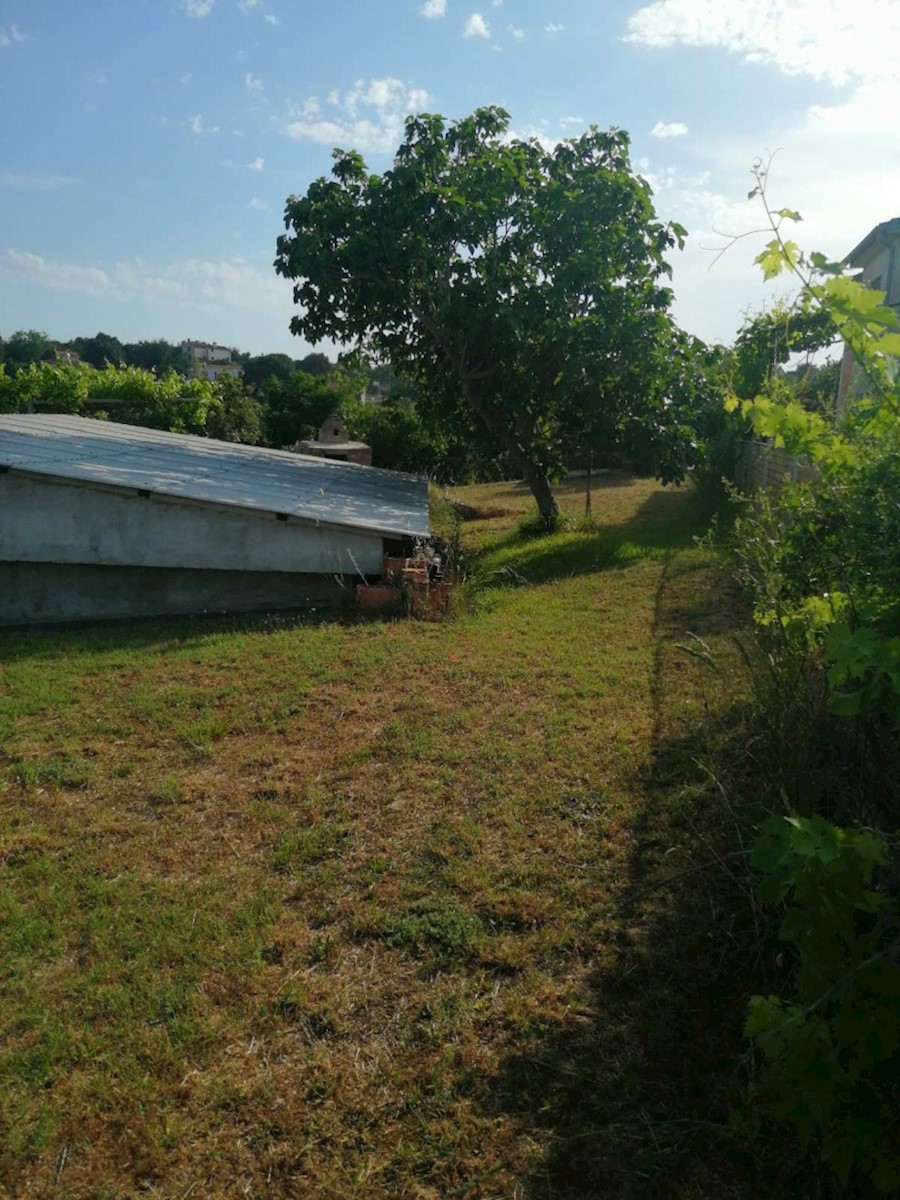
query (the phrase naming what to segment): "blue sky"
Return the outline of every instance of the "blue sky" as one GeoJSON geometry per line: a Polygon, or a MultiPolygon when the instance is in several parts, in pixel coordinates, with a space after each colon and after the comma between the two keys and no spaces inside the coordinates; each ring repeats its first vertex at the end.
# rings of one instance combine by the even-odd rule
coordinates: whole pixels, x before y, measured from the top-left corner
{"type": "Polygon", "coordinates": [[[778,148],[772,179],[773,199],[804,214],[798,239],[809,248],[843,255],[877,222],[900,214],[900,140],[895,132],[900,89],[900,0],[493,0],[129,0],[0,0],[0,274],[0,334],[35,326],[61,339],[102,330],[126,340],[155,337],[214,339],[252,351],[307,351],[289,332],[290,289],[271,268],[285,198],[328,170],[332,145],[360,148],[374,170],[388,165],[407,111],[419,108],[459,117],[488,102],[508,108],[515,133],[552,142],[595,123],[629,130],[635,163],[654,187],[659,215],[681,221],[691,234],[686,251],[674,256],[676,313],[683,326],[706,339],[731,340],[744,313],[771,297],[751,263],[759,240],[742,241],[711,267],[719,231],[741,232],[757,225],[759,215],[746,200],[753,157],[778,148]]]}

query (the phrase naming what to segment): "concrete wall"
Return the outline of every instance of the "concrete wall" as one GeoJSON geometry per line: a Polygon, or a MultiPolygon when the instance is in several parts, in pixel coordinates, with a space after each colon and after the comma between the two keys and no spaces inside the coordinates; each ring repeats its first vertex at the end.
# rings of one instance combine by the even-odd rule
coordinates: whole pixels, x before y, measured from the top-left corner
{"type": "Polygon", "coordinates": [[[129,567],[148,567],[312,574],[381,574],[384,544],[380,535],[318,528],[264,513],[176,501],[162,497],[91,487],[8,472],[0,475],[0,561],[61,563],[129,567]]]}
{"type": "Polygon", "coordinates": [[[112,619],[127,619],[230,612],[265,612],[338,608],[346,595],[333,578],[292,573],[192,570],[0,561],[0,627],[112,619]]]}

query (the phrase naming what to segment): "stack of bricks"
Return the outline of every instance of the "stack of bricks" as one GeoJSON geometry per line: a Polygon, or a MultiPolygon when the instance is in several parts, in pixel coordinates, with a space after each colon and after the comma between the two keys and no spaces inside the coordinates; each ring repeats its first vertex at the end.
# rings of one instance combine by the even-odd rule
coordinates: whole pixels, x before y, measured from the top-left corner
{"type": "Polygon", "coordinates": [[[360,608],[368,612],[381,612],[400,611],[405,605],[411,614],[419,616],[440,615],[447,611],[451,584],[443,580],[432,580],[429,561],[423,557],[406,558],[385,556],[382,580],[376,584],[361,584],[357,586],[356,592],[360,608]]]}

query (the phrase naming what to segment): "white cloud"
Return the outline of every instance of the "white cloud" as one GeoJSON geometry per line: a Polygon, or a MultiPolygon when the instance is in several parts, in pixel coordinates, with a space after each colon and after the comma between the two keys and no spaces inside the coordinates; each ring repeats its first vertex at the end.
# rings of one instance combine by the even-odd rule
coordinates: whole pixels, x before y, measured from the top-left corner
{"type": "Polygon", "coordinates": [[[49,191],[58,191],[76,184],[78,180],[73,177],[63,175],[39,173],[16,172],[4,170],[0,172],[0,187],[22,190],[49,191]]]}
{"type": "Polygon", "coordinates": [[[184,8],[187,15],[193,18],[203,18],[209,15],[215,4],[215,0],[184,0],[184,8]]]}
{"type": "Polygon", "coordinates": [[[270,211],[271,207],[267,202],[258,197],[254,196],[249,203],[248,207],[255,210],[270,211]]]}
{"type": "Polygon", "coordinates": [[[274,15],[270,13],[265,13],[263,18],[265,22],[271,25],[276,26],[280,25],[279,19],[274,15]]]}
{"type": "MultiPolygon", "coordinates": [[[[876,224],[896,214],[892,197],[900,196],[900,145],[895,135],[896,86],[889,82],[869,82],[838,103],[810,106],[803,115],[787,117],[766,133],[768,144],[782,148],[773,161],[768,185],[771,206],[798,209],[805,220],[791,234],[804,247],[840,260],[876,224]]],[[[753,182],[748,168],[766,147],[746,137],[719,141],[692,140],[692,154],[708,169],[690,176],[673,167],[641,168],[656,192],[655,205],[662,218],[678,220],[691,232],[685,252],[672,256],[675,267],[676,316],[686,329],[708,339],[732,341],[747,307],[758,307],[786,289],[764,284],[752,261],[766,239],[762,234],[738,242],[712,267],[716,250],[724,245],[723,234],[740,234],[760,227],[765,218],[758,203],[745,199],[753,182]]]]}
{"type": "Polygon", "coordinates": [[[202,116],[199,114],[187,119],[193,133],[197,135],[215,134],[219,132],[219,127],[206,125],[202,116]]]}
{"type": "Polygon", "coordinates": [[[98,267],[57,262],[29,252],[7,248],[0,257],[0,272],[16,276],[64,291],[76,291],[96,295],[110,288],[111,280],[107,272],[98,267]]]}
{"type": "Polygon", "coordinates": [[[261,4],[263,0],[238,0],[238,6],[242,11],[247,12],[261,4]]]}
{"type": "Polygon", "coordinates": [[[723,49],[743,56],[747,61],[771,64],[787,74],[802,74],[840,84],[853,79],[896,77],[898,69],[897,47],[900,43],[900,5],[894,0],[654,0],[640,8],[628,22],[626,40],[640,46],[663,47],[678,45],[723,49]]]}
{"type": "Polygon", "coordinates": [[[511,25],[507,26],[508,31],[515,40],[520,40],[524,39],[525,33],[523,29],[511,25]]]}
{"type": "Polygon", "coordinates": [[[5,27],[0,27],[0,48],[4,48],[15,43],[21,43],[28,40],[28,36],[19,29],[16,25],[12,25],[7,32],[5,27]]]}
{"type": "Polygon", "coordinates": [[[263,92],[264,86],[262,80],[254,76],[249,72],[245,74],[244,80],[247,91],[254,95],[258,95],[263,92]]]}
{"type": "Polygon", "coordinates": [[[556,23],[548,23],[544,28],[545,33],[552,36],[565,30],[565,25],[556,23]]]}
{"type": "Polygon", "coordinates": [[[588,124],[582,116],[566,116],[559,119],[559,126],[564,129],[577,128],[583,128],[588,124]]]}
{"type": "Polygon", "coordinates": [[[249,162],[238,164],[231,158],[226,158],[221,161],[220,165],[224,167],[231,168],[239,166],[243,169],[259,172],[263,171],[265,161],[263,157],[258,156],[249,162]]]}
{"type": "Polygon", "coordinates": [[[724,244],[722,234],[742,234],[765,223],[761,207],[746,200],[752,162],[770,147],[782,147],[772,165],[769,184],[771,205],[799,210],[805,219],[792,235],[804,247],[840,259],[876,224],[895,215],[892,197],[900,196],[900,142],[896,135],[897,96],[900,91],[900,5],[894,0],[658,0],[643,4],[627,24],[626,39],[646,47],[701,47],[823,82],[823,101],[798,111],[786,109],[757,134],[712,138],[694,134],[691,140],[692,159],[706,169],[689,176],[662,161],[641,168],[656,191],[655,205],[662,218],[679,220],[691,233],[685,252],[673,256],[677,317],[686,328],[707,339],[732,340],[745,311],[771,300],[777,289],[764,283],[752,261],[766,238],[761,234],[738,242],[711,268],[716,250],[724,244]],[[830,85],[843,85],[846,90],[836,101],[830,85]]]}
{"type": "Polygon", "coordinates": [[[446,0],[427,0],[421,10],[422,15],[428,19],[436,19],[444,17],[446,13],[446,0]]]}
{"type": "Polygon", "coordinates": [[[214,312],[220,308],[284,310],[289,291],[270,269],[262,270],[242,259],[184,259],[162,264],[154,264],[138,258],[116,262],[108,267],[49,259],[27,251],[8,248],[0,251],[0,275],[19,282],[28,282],[59,290],[124,301],[162,300],[194,308],[205,308],[214,312]]]}
{"type": "Polygon", "coordinates": [[[477,38],[490,39],[490,28],[484,17],[479,13],[473,13],[467,19],[464,28],[464,37],[469,38],[477,38]]]}
{"type": "Polygon", "coordinates": [[[423,110],[430,100],[427,92],[393,77],[385,77],[368,81],[359,79],[347,92],[332,91],[327,100],[328,107],[324,111],[317,97],[311,96],[294,108],[284,129],[286,135],[296,140],[306,140],[344,148],[387,153],[395,150],[402,137],[405,116],[423,110]]]}
{"type": "Polygon", "coordinates": [[[681,122],[667,122],[657,121],[650,132],[650,136],[659,139],[664,139],[675,138],[684,136],[688,133],[688,129],[687,125],[681,122]]]}

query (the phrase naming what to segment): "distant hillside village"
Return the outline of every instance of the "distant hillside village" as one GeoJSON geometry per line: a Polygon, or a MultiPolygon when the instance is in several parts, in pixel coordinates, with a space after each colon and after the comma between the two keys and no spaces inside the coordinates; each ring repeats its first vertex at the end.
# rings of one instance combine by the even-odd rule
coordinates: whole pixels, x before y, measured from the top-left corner
{"type": "Polygon", "coordinates": [[[21,330],[0,341],[0,413],[72,413],[158,429],[197,434],[230,442],[281,449],[337,460],[428,474],[445,482],[467,481],[492,468],[488,450],[469,430],[461,428],[458,436],[440,435],[426,427],[414,389],[396,379],[385,365],[336,362],[320,351],[295,359],[284,353],[253,355],[222,343],[188,337],[177,343],[161,339],[126,343],[105,332],[61,342],[38,330],[21,330]]]}

